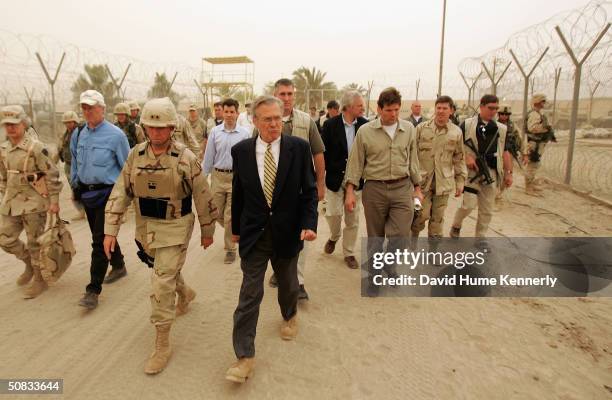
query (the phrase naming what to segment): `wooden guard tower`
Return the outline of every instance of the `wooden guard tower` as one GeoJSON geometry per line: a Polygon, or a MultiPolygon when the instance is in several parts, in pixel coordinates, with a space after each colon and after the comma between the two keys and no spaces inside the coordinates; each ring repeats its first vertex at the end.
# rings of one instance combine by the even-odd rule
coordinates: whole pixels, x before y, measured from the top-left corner
{"type": "Polygon", "coordinates": [[[246,56],[236,56],[232,57],[208,57],[202,59],[201,87],[206,95],[208,105],[212,106],[216,98],[220,98],[218,92],[225,93],[229,92],[233,89],[242,89],[242,95],[237,98],[243,105],[248,101],[252,99],[254,95],[254,73],[255,65],[253,60],[246,56]]]}

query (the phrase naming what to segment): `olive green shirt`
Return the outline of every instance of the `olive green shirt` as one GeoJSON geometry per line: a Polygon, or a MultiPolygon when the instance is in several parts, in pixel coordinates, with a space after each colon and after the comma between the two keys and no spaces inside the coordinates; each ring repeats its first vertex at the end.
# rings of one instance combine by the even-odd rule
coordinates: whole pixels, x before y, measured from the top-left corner
{"type": "Polygon", "coordinates": [[[360,179],[382,181],[398,179],[409,176],[414,186],[420,185],[421,179],[415,130],[411,123],[401,120],[398,123],[393,141],[382,127],[380,119],[376,119],[361,126],[357,133],[348,158],[346,176],[346,182],[358,187],[360,179]]]}
{"type": "MultiPolygon", "coordinates": [[[[283,123],[282,134],[290,136],[297,136],[309,142],[312,155],[313,155],[325,152],[325,147],[318,129],[314,121],[309,116],[307,117],[309,125],[307,133],[305,129],[298,128],[298,131],[294,133],[293,121],[295,112],[304,114],[303,112],[294,109],[288,120],[283,123]]],[[[259,133],[256,127],[253,132],[253,138],[257,137],[259,133]]]]}

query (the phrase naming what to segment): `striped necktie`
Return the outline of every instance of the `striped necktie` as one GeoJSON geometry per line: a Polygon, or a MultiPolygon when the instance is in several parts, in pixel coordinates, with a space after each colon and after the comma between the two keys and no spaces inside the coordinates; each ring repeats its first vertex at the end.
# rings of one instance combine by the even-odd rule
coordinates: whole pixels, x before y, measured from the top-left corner
{"type": "Polygon", "coordinates": [[[271,207],[273,196],[274,191],[276,174],[277,168],[271,150],[271,144],[268,144],[266,150],[264,160],[264,193],[269,207],[271,207]]]}

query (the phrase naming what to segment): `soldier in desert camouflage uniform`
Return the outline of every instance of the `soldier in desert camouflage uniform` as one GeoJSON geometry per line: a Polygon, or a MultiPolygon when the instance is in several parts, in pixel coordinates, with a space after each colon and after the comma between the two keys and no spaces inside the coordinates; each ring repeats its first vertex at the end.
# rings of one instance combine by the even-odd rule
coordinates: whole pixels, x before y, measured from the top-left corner
{"type": "Polygon", "coordinates": [[[56,166],[50,159],[44,144],[26,135],[24,120],[28,119],[21,106],[5,106],[0,112],[2,118],[0,123],[6,128],[7,140],[0,145],[0,192],[2,199],[0,206],[0,247],[7,252],[12,254],[25,263],[25,272],[16,280],[19,286],[25,285],[34,278],[30,286],[26,288],[24,298],[34,298],[48,288],[41,275],[38,237],[43,233],[47,212],[59,213],[58,199],[62,186],[56,166]],[[23,230],[27,231],[27,245],[18,238],[23,230]]]}
{"type": "Polygon", "coordinates": [[[419,124],[416,129],[419,163],[421,171],[423,192],[424,199],[421,212],[413,221],[411,230],[412,236],[415,240],[428,222],[428,238],[433,239],[438,239],[442,237],[443,220],[448,201],[449,194],[454,191],[455,197],[459,197],[463,191],[464,184],[467,177],[467,168],[465,164],[463,145],[463,135],[460,128],[449,121],[452,111],[453,100],[447,96],[440,96],[435,103],[435,118],[419,124]]]}
{"type": "Polygon", "coordinates": [[[145,365],[145,373],[153,374],[163,371],[171,355],[169,340],[170,327],[177,315],[184,314],[196,293],[186,285],[181,274],[193,228],[195,219],[192,209],[192,199],[197,211],[201,233],[201,244],[205,249],[213,243],[212,235],[217,212],[213,205],[211,192],[202,172],[199,161],[195,155],[182,144],[173,139],[172,133],[178,122],[175,107],[168,98],[150,100],[144,105],[141,121],[145,127],[149,141],[137,145],[130,153],[110,196],[106,208],[104,249],[109,259],[114,247],[119,229],[128,206],[134,200],[136,212],[136,241],[140,249],[139,257],[153,269],[151,276],[152,293],[150,297],[152,306],[151,321],[156,327],[157,334],[155,350],[145,365]],[[177,294],[178,298],[175,311],[175,298],[177,294]]]}

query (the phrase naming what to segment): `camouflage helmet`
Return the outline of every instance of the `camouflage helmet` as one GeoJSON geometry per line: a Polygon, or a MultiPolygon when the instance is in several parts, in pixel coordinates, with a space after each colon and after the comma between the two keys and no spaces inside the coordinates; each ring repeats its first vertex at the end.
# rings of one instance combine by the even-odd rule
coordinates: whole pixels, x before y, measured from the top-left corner
{"type": "Polygon", "coordinates": [[[512,114],[512,110],[510,105],[508,104],[501,104],[499,109],[498,112],[500,114],[512,114]]]}
{"type": "Polygon", "coordinates": [[[17,124],[28,121],[27,115],[21,105],[8,105],[10,106],[5,106],[1,108],[0,113],[1,117],[0,124],[17,124]]]}
{"type": "Polygon", "coordinates": [[[123,114],[129,115],[130,113],[130,109],[127,103],[118,103],[114,108],[114,115],[123,114]]]}
{"type": "Polygon", "coordinates": [[[175,106],[168,97],[164,97],[150,100],[146,102],[142,110],[141,123],[146,126],[155,127],[176,127],[178,122],[178,117],[175,106]]]}
{"type": "Polygon", "coordinates": [[[67,111],[63,113],[62,120],[63,123],[69,122],[73,122],[77,123],[79,122],[79,118],[76,112],[72,111],[67,111]]]}
{"type": "Polygon", "coordinates": [[[131,101],[127,104],[129,104],[129,109],[132,110],[139,110],[141,109],[137,101],[131,101]]]}
{"type": "Polygon", "coordinates": [[[197,105],[193,103],[189,105],[188,111],[197,111],[198,109],[197,105]]]}
{"type": "Polygon", "coordinates": [[[539,93],[541,94],[537,94],[533,95],[531,103],[533,105],[540,103],[547,100],[546,97],[546,95],[539,93]]]}

